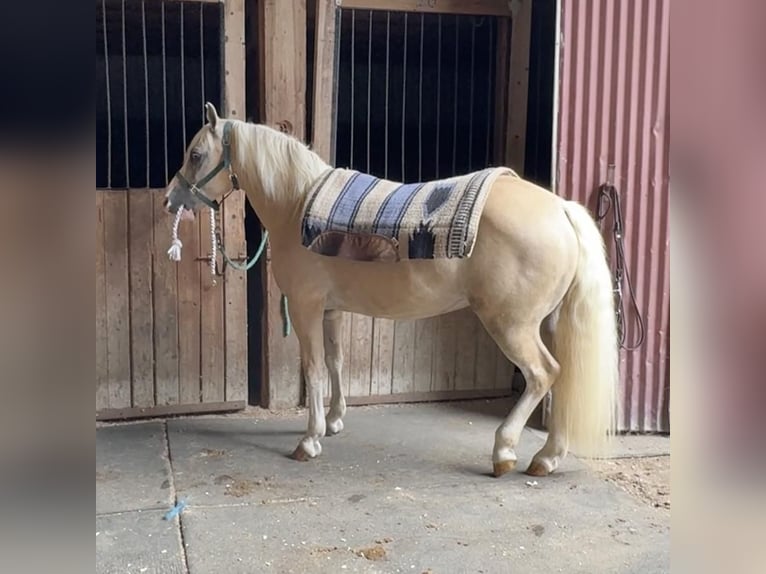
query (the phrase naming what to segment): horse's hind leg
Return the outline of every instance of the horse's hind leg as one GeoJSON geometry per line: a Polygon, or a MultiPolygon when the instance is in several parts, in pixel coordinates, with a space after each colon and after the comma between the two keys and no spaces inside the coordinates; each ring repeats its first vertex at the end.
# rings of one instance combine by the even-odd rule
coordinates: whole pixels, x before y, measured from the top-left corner
{"type": "Polygon", "coordinates": [[[496,431],[493,452],[493,468],[495,476],[500,476],[515,468],[517,458],[515,451],[525,424],[535,408],[553,384],[559,372],[559,366],[540,338],[540,327],[537,323],[501,325],[495,320],[490,319],[484,322],[490,333],[508,359],[519,367],[526,379],[526,387],[522,395],[505,420],[496,431]]]}
{"type": "MultiPolygon", "coordinates": [[[[569,442],[566,429],[561,427],[555,417],[551,417],[548,423],[548,436],[545,444],[541,450],[535,454],[526,472],[534,476],[546,476],[555,470],[568,452],[569,442]]],[[[557,314],[553,314],[543,324],[542,332],[544,344],[550,349],[552,349],[553,332],[556,328],[557,314]]],[[[555,402],[556,385],[552,387],[553,399],[555,402]]]]}
{"type": "Polygon", "coordinates": [[[326,311],[324,317],[324,339],[325,361],[328,371],[331,384],[331,402],[329,411],[326,418],[327,435],[338,434],[344,427],[342,419],[346,411],[346,404],[341,385],[341,372],[343,360],[343,354],[341,345],[342,311],[326,311]]]}

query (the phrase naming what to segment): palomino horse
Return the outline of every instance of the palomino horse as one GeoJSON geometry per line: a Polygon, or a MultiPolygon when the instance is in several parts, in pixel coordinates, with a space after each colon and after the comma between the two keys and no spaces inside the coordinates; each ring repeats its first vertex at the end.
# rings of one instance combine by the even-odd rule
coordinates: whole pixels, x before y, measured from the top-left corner
{"type": "Polygon", "coordinates": [[[206,104],[208,124],[202,127],[189,144],[183,165],[167,187],[166,206],[171,213],[214,205],[239,183],[270,236],[274,279],[290,302],[290,313],[299,344],[309,403],[308,430],[291,456],[302,461],[321,455],[321,438],[342,431],[346,406],[341,387],[342,350],[339,345],[342,311],[393,319],[420,319],[470,307],[508,359],[520,368],[526,380],[526,390],[496,431],[493,453],[494,475],[499,476],[516,467],[515,448],[528,418],[547,392],[553,390],[548,440],[526,470],[537,477],[554,472],[572,445],[583,455],[597,454],[606,444],[614,426],[618,350],[611,276],[600,231],[584,206],[563,199],[518,177],[502,176],[495,180],[485,203],[472,254],[465,258],[418,259],[393,262],[359,261],[316,254],[301,243],[301,210],[311,184],[331,167],[297,139],[264,125],[220,119],[213,105],[206,104]],[[322,389],[326,366],[331,382],[331,405],[325,417],[322,389]]]}

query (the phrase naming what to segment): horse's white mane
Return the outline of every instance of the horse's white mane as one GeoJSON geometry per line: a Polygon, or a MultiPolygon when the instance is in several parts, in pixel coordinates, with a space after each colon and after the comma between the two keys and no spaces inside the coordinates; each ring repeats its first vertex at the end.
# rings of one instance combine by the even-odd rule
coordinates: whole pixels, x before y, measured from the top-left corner
{"type": "Polygon", "coordinates": [[[331,167],[303,143],[291,136],[265,125],[249,123],[242,121],[233,121],[233,128],[235,139],[233,150],[233,159],[243,173],[239,173],[240,178],[256,177],[265,195],[275,201],[300,199],[308,190],[311,183],[318,178],[321,173],[331,167]]]}

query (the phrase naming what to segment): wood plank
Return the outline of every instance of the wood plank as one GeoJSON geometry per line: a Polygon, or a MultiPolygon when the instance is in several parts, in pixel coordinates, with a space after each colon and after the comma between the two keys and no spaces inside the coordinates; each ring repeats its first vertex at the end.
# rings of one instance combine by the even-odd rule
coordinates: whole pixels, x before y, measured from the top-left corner
{"type": "Polygon", "coordinates": [[[330,164],[334,164],[334,153],[333,138],[335,122],[335,100],[336,78],[335,61],[336,39],[336,0],[316,0],[314,68],[313,118],[312,149],[323,159],[330,164]]]}
{"type": "Polygon", "coordinates": [[[390,394],[392,390],[393,367],[394,353],[394,339],[395,321],[388,319],[376,319],[374,324],[373,343],[373,352],[372,379],[370,394],[373,395],[390,394]]]}
{"type": "Polygon", "coordinates": [[[426,392],[431,389],[434,370],[435,356],[434,358],[435,340],[435,334],[438,323],[438,318],[433,319],[429,318],[415,321],[414,330],[413,387],[413,392],[426,392]]]}
{"type": "Polygon", "coordinates": [[[496,74],[494,103],[495,107],[493,124],[493,148],[495,165],[505,165],[506,161],[505,146],[507,119],[508,91],[509,59],[509,39],[511,22],[509,18],[500,18],[497,22],[497,36],[495,69],[496,74]]]}
{"type": "Polygon", "coordinates": [[[245,19],[244,0],[227,0],[224,12],[224,103],[225,117],[246,120],[245,105],[245,19]]]}
{"type": "Polygon", "coordinates": [[[522,0],[517,2],[512,22],[510,65],[510,80],[508,92],[508,112],[506,134],[506,152],[507,164],[519,174],[523,176],[524,170],[529,70],[529,57],[531,33],[531,22],[532,0],[522,0]]]}
{"type": "MultiPolygon", "coordinates": [[[[258,3],[258,28],[260,48],[259,71],[260,121],[272,125],[287,120],[292,124],[294,135],[302,140],[305,136],[306,50],[306,2],[286,2],[278,0],[264,0],[258,3]]],[[[299,405],[303,392],[298,341],[294,334],[287,338],[282,337],[282,317],[280,305],[280,291],[271,273],[271,253],[268,249],[261,275],[264,279],[264,285],[263,368],[262,393],[263,401],[268,408],[286,408],[299,405]]]]}
{"type": "MultiPolygon", "coordinates": [[[[431,402],[441,401],[485,399],[508,397],[512,395],[510,388],[504,390],[500,389],[473,390],[467,391],[432,391],[426,392],[374,395],[363,397],[355,397],[347,399],[347,404],[353,406],[400,403],[431,402]]],[[[330,404],[326,400],[325,405],[330,404]]]]}
{"type": "Polygon", "coordinates": [[[496,344],[479,320],[477,318],[477,339],[475,389],[490,389],[495,388],[497,356],[499,350],[496,344]]]}
{"type": "Polygon", "coordinates": [[[129,244],[130,258],[129,281],[131,304],[131,323],[130,327],[132,370],[132,406],[137,407],[149,407],[154,405],[154,341],[152,285],[154,216],[152,190],[128,192],[128,202],[130,233],[129,244]]]}
{"type": "Polygon", "coordinates": [[[414,321],[396,321],[394,328],[394,351],[392,385],[392,393],[404,393],[413,392],[414,386],[414,381],[413,379],[414,371],[415,326],[414,321]]]}
{"type": "Polygon", "coordinates": [[[211,231],[209,217],[205,216],[199,218],[199,247],[200,253],[206,260],[201,262],[200,277],[200,313],[201,317],[200,332],[200,359],[201,399],[203,403],[221,402],[225,400],[224,309],[224,290],[220,277],[216,278],[217,284],[213,284],[207,259],[211,249],[211,231]]]}
{"type": "Polygon", "coordinates": [[[247,405],[244,401],[230,401],[232,402],[200,403],[192,405],[178,405],[147,407],[136,407],[121,409],[106,409],[98,413],[97,412],[96,421],[107,421],[126,420],[139,418],[156,417],[164,417],[177,415],[228,412],[238,411],[245,409],[247,405]]]}
{"type": "Polygon", "coordinates": [[[455,316],[456,344],[456,357],[454,390],[469,390],[475,387],[475,374],[478,333],[478,320],[470,309],[464,309],[456,312],[455,316]]]}
{"type": "Polygon", "coordinates": [[[201,370],[200,361],[201,315],[200,290],[201,272],[204,262],[198,260],[200,254],[199,218],[205,218],[206,213],[199,213],[194,222],[182,222],[179,229],[179,237],[183,244],[183,253],[181,261],[177,264],[178,308],[179,374],[179,400],[181,404],[193,404],[201,401],[201,370]]]}
{"type": "Polygon", "coordinates": [[[337,4],[344,9],[358,9],[381,10],[432,13],[480,15],[511,16],[511,10],[509,0],[338,0],[337,4]]]}
{"type": "Polygon", "coordinates": [[[111,408],[131,407],[130,331],[130,311],[128,269],[128,224],[127,191],[106,193],[103,199],[104,217],[106,298],[107,340],[107,355],[109,402],[111,408]]]}
{"type": "MultiPolygon", "coordinates": [[[[154,320],[155,391],[155,404],[160,407],[179,403],[179,348],[178,325],[177,276],[177,264],[168,258],[167,251],[171,241],[173,217],[166,213],[163,204],[163,195],[161,191],[152,192],[154,212],[154,269],[153,280],[154,320]]],[[[187,252],[181,256],[188,257],[194,255],[187,252]]]]}
{"type": "Polygon", "coordinates": [[[371,386],[372,355],[373,349],[373,318],[353,313],[351,331],[351,344],[348,364],[349,368],[350,383],[349,396],[366,396],[370,394],[371,386]]]}
{"type": "Polygon", "coordinates": [[[97,411],[108,408],[109,402],[107,341],[108,337],[106,305],[106,288],[104,218],[104,193],[96,190],[96,248],[95,263],[96,285],[96,405],[97,411]]]}
{"type": "MultiPolygon", "coordinates": [[[[225,400],[248,400],[248,366],[247,355],[248,351],[247,330],[248,315],[247,300],[247,272],[228,267],[226,271],[224,283],[225,299],[225,400]]],[[[222,216],[223,222],[224,243],[229,256],[246,262],[247,254],[244,217],[245,201],[245,193],[240,190],[231,194],[224,203],[222,216]]]]}
{"type": "Polygon", "coordinates": [[[455,377],[457,342],[457,316],[455,312],[438,317],[435,338],[435,349],[434,372],[431,389],[435,392],[453,390],[455,377]]]}

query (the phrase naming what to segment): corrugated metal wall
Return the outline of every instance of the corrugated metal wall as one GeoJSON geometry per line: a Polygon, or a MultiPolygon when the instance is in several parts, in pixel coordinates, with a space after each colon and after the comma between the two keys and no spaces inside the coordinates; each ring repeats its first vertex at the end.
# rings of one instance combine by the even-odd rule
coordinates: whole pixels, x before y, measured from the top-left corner
{"type": "MultiPolygon", "coordinates": [[[[627,265],[636,290],[638,306],[645,322],[646,338],[638,350],[621,352],[621,392],[623,405],[619,419],[620,430],[629,431],[669,431],[669,269],[668,186],[669,95],[669,0],[595,0],[588,2],[560,0],[558,131],[555,154],[556,191],[563,196],[583,202],[595,212],[599,186],[605,182],[609,164],[615,165],[615,184],[621,196],[625,228],[625,246],[627,265]]],[[[635,314],[627,309],[627,343],[637,338],[635,314]]],[[[605,238],[611,243],[611,227],[604,225],[605,238]]]]}

